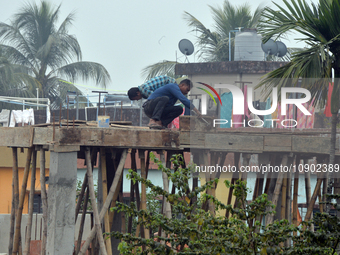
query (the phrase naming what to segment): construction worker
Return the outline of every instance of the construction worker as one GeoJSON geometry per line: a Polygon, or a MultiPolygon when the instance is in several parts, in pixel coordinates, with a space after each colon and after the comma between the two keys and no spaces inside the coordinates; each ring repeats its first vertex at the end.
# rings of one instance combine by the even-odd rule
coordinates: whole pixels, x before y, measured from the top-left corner
{"type": "Polygon", "coordinates": [[[132,87],[134,88],[129,89],[128,94],[130,100],[139,100],[143,98],[146,99],[156,90],[161,87],[167,84],[174,83],[177,81],[173,78],[164,75],[162,76],[158,76],[153,78],[149,80],[143,84],[137,87],[132,87]]]}
{"type": "Polygon", "coordinates": [[[170,83],[163,86],[154,91],[148,98],[148,99],[143,105],[144,111],[146,115],[150,118],[149,127],[153,129],[161,129],[166,128],[168,124],[172,122],[172,120],[182,114],[183,110],[182,106],[174,106],[177,100],[181,101],[185,107],[193,110],[199,117],[201,114],[184,95],[188,94],[188,93],[192,87],[192,82],[187,79],[183,79],[179,85],[175,83],[170,83]]]}

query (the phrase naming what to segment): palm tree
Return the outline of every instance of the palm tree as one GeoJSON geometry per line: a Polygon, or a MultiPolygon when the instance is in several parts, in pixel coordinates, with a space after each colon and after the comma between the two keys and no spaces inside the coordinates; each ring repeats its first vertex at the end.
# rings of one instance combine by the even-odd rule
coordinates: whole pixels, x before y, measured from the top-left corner
{"type": "Polygon", "coordinates": [[[276,40],[290,32],[295,31],[303,36],[300,40],[306,43],[307,47],[293,54],[291,62],[284,66],[267,74],[265,78],[260,85],[266,90],[276,86],[280,87],[285,86],[296,86],[299,78],[313,78],[313,82],[309,79],[302,79],[301,86],[310,90],[316,102],[323,107],[327,98],[327,93],[328,85],[332,76],[332,68],[334,71],[334,86],[331,101],[332,122],[331,133],[331,140],[329,164],[334,164],[335,155],[335,151],[337,115],[339,108],[339,87],[340,67],[340,0],[319,0],[318,4],[308,4],[303,0],[283,0],[285,4],[285,8],[275,4],[278,9],[266,8],[258,27],[263,36],[264,43],[271,38],[276,40]]]}
{"type": "MultiPolygon", "coordinates": [[[[211,10],[213,18],[215,22],[214,31],[212,31],[206,27],[196,18],[188,12],[184,12],[184,17],[187,21],[190,28],[192,28],[192,32],[198,33],[197,39],[198,39],[197,43],[198,49],[197,53],[200,61],[206,62],[221,61],[229,61],[229,31],[238,27],[249,28],[255,28],[262,12],[263,8],[259,7],[251,14],[251,6],[247,4],[235,7],[227,0],[225,0],[222,7],[216,7],[208,6],[211,10]]],[[[142,75],[146,76],[146,80],[158,75],[170,75],[175,76],[174,70],[175,70],[176,61],[171,61],[165,60],[148,66],[142,70],[142,75]]],[[[233,44],[235,35],[232,32],[231,37],[231,43],[233,44]]],[[[232,46],[232,54],[234,50],[232,46]]]]}
{"type": "Polygon", "coordinates": [[[217,61],[229,61],[229,47],[229,43],[234,43],[234,32],[231,36],[231,42],[229,42],[229,32],[238,28],[255,28],[261,15],[263,8],[259,6],[252,14],[250,4],[245,4],[235,7],[227,0],[225,0],[222,7],[213,7],[209,5],[211,10],[213,19],[215,23],[214,32],[204,26],[199,20],[186,11],[184,17],[187,21],[190,28],[191,27],[193,31],[198,33],[198,40],[197,44],[199,48],[198,52],[200,59],[206,62],[217,61]]]}
{"type": "Polygon", "coordinates": [[[57,8],[53,8],[50,3],[43,0],[39,6],[34,3],[25,5],[18,13],[14,15],[11,24],[0,23],[0,37],[1,41],[0,48],[3,56],[7,58],[12,65],[20,66],[26,71],[21,74],[17,73],[17,77],[24,77],[27,73],[33,78],[35,82],[28,83],[23,81],[22,84],[28,91],[33,86],[39,87],[40,96],[50,98],[53,108],[59,107],[59,104],[64,101],[67,91],[70,90],[81,92],[74,86],[62,81],[69,81],[73,82],[78,79],[87,80],[92,79],[99,85],[105,87],[110,80],[110,77],[107,71],[101,64],[81,61],[82,55],[80,46],[75,36],[68,34],[68,29],[72,23],[74,17],[73,13],[69,14],[61,23],[57,28],[58,17],[60,12],[60,4],[57,8]]]}

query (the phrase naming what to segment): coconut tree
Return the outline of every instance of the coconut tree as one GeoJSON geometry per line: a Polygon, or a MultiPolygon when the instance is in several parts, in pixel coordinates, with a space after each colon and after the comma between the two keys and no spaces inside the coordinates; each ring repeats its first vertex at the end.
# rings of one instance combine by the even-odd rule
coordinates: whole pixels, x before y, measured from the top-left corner
{"type": "MultiPolygon", "coordinates": [[[[196,52],[200,61],[206,62],[217,61],[229,61],[229,31],[238,27],[249,28],[255,28],[259,20],[263,8],[259,7],[252,13],[250,4],[246,4],[238,6],[234,6],[227,0],[225,0],[222,7],[214,7],[209,5],[214,22],[215,22],[213,31],[208,28],[194,16],[187,12],[184,13],[184,18],[187,22],[188,26],[197,34],[197,41],[196,45],[198,49],[196,52]]],[[[142,70],[142,75],[148,79],[158,75],[174,74],[176,61],[171,61],[165,60],[148,66],[142,70]]],[[[231,44],[233,45],[235,33],[231,33],[231,44]]],[[[233,53],[235,47],[231,47],[233,53]]]]}
{"type": "MultiPolygon", "coordinates": [[[[234,6],[227,0],[225,0],[222,7],[214,7],[209,5],[214,22],[215,22],[213,32],[205,26],[195,17],[186,11],[184,17],[187,21],[190,28],[196,33],[198,33],[197,37],[198,55],[200,60],[211,62],[212,61],[226,61],[233,60],[233,55],[231,53],[232,59],[229,59],[229,43],[233,44],[234,44],[234,33],[231,34],[231,41],[229,42],[229,31],[239,28],[255,28],[264,9],[260,6],[252,13],[250,4],[245,4],[238,6],[234,6]]],[[[234,49],[232,46],[232,53],[234,49]]]]}
{"type": "Polygon", "coordinates": [[[267,74],[260,84],[266,90],[276,86],[280,87],[285,86],[297,86],[298,78],[313,78],[311,79],[302,79],[301,86],[310,90],[315,103],[319,103],[322,106],[327,98],[327,91],[333,69],[334,78],[333,92],[331,98],[332,126],[331,127],[331,140],[329,164],[333,164],[335,157],[336,125],[338,120],[339,100],[340,55],[340,0],[321,0],[317,3],[308,4],[305,0],[283,0],[284,7],[274,3],[277,9],[265,8],[262,18],[258,26],[259,31],[262,33],[264,43],[271,38],[276,40],[290,32],[296,32],[302,35],[299,40],[305,43],[307,47],[293,54],[290,62],[284,66],[267,74]]]}
{"type": "MultiPolygon", "coordinates": [[[[0,48],[2,55],[6,57],[12,65],[21,66],[34,79],[42,97],[49,97],[52,103],[52,107],[56,108],[63,101],[68,90],[75,90],[79,92],[75,86],[62,81],[68,81],[73,82],[79,79],[86,81],[90,79],[94,80],[96,84],[105,87],[111,79],[106,69],[100,64],[92,62],[86,62],[82,61],[82,54],[80,46],[75,36],[68,33],[68,29],[72,24],[74,17],[74,13],[70,13],[58,26],[58,19],[60,12],[60,5],[55,8],[48,2],[43,1],[38,5],[34,3],[25,5],[19,12],[14,15],[10,24],[0,22],[0,37],[1,41],[0,48]]],[[[22,83],[23,86],[32,86],[27,83],[22,83]]]]}

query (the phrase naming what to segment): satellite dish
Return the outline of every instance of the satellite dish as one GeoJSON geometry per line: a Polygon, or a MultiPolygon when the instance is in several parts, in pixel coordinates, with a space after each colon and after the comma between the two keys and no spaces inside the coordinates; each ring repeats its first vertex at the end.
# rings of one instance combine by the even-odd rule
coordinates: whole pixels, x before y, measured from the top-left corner
{"type": "Polygon", "coordinates": [[[272,55],[276,55],[278,52],[278,46],[274,40],[270,39],[265,43],[266,44],[261,43],[261,47],[263,51],[267,54],[272,55]]]}
{"type": "Polygon", "coordinates": [[[187,56],[191,55],[194,51],[194,47],[192,43],[190,43],[192,42],[186,39],[183,39],[179,42],[178,46],[180,50],[183,54],[187,56]]]}
{"type": "Polygon", "coordinates": [[[280,57],[284,57],[282,56],[286,55],[287,51],[287,48],[285,44],[279,41],[276,42],[276,43],[278,47],[278,49],[277,56],[280,57]]]}

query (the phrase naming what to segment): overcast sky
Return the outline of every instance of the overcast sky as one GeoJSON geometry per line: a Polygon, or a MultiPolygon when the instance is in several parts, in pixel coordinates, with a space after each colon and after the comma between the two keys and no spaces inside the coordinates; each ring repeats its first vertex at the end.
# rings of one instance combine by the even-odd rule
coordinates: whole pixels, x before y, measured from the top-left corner
{"type": "MultiPolygon", "coordinates": [[[[111,94],[115,91],[127,91],[130,87],[137,86],[143,83],[145,78],[141,76],[142,69],[148,65],[164,60],[176,60],[176,51],[179,62],[183,62],[185,59],[178,49],[178,42],[185,37],[195,43],[195,34],[191,32],[183,17],[184,10],[193,15],[207,27],[213,30],[213,22],[209,6],[222,6],[224,0],[106,0],[49,0],[57,6],[61,3],[61,14],[59,21],[63,20],[70,12],[75,11],[76,17],[70,34],[75,34],[81,46],[84,61],[91,61],[100,63],[106,68],[111,76],[112,81],[107,89],[111,94]]],[[[27,1],[17,0],[0,0],[0,21],[8,23],[11,16],[19,10],[27,1]]],[[[254,0],[250,1],[238,0],[229,0],[234,6],[250,2],[254,10],[260,4],[273,6],[270,1],[254,0]]],[[[289,41],[285,41],[288,47],[298,46],[292,37],[289,41]]],[[[86,93],[91,92],[92,88],[78,87],[86,93]]],[[[193,54],[189,58],[189,62],[196,62],[193,54]]],[[[276,3],[282,4],[282,0],[275,0],[276,3]]],[[[87,83],[86,86],[95,86],[87,83]]],[[[80,80],[79,84],[85,85],[80,80]]]]}

